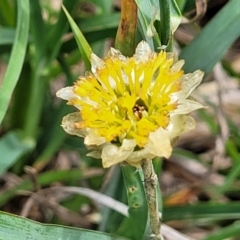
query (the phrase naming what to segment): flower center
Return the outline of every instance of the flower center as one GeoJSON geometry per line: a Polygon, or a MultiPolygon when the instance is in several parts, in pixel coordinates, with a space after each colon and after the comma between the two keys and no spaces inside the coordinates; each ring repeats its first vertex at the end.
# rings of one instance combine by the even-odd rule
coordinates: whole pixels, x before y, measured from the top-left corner
{"type": "Polygon", "coordinates": [[[146,113],[145,107],[140,105],[136,103],[132,109],[135,116],[136,116],[137,120],[140,120],[142,117],[145,110],[146,113]]]}

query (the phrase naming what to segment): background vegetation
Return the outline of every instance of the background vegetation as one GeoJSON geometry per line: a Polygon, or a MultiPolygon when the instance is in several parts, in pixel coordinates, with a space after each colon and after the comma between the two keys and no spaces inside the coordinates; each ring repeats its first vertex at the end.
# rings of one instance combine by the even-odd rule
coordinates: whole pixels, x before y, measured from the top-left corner
{"type": "MultiPolygon", "coordinates": [[[[32,1],[24,0],[18,1],[6,0],[0,2],[0,183],[0,231],[0,239],[16,239],[21,228],[23,240],[27,236],[31,239],[54,239],[58,237],[74,239],[95,239],[100,236],[104,239],[111,239],[111,235],[66,227],[43,225],[10,215],[11,213],[29,218],[44,223],[58,224],[96,230],[132,239],[140,239],[138,228],[142,223],[141,217],[131,222],[127,216],[127,207],[119,203],[127,204],[127,197],[122,175],[118,166],[103,170],[100,161],[86,157],[87,152],[80,138],[66,135],[60,126],[62,117],[73,110],[62,101],[55,97],[55,92],[64,86],[72,84],[78,76],[84,74],[85,68],[67,19],[60,6],[60,1],[36,0],[32,1]],[[112,199],[119,201],[112,204],[112,199]]],[[[186,72],[201,69],[206,72],[204,81],[194,96],[210,108],[198,112],[196,116],[198,120],[197,128],[181,138],[170,160],[155,159],[155,168],[161,181],[163,200],[163,222],[183,233],[183,239],[200,239],[211,240],[230,239],[235,240],[240,239],[240,135],[239,131],[240,117],[240,94],[239,90],[240,64],[239,45],[240,27],[240,4],[239,0],[219,1],[209,0],[207,9],[202,1],[175,0],[184,17],[174,37],[174,48],[186,62],[184,67],[186,72]]],[[[100,57],[113,45],[120,18],[120,5],[118,1],[108,0],[64,0],[62,2],[76,22],[94,51],[100,57]]],[[[138,41],[146,37],[139,27],[138,41]]],[[[167,237],[171,240],[171,230],[167,237]]]]}

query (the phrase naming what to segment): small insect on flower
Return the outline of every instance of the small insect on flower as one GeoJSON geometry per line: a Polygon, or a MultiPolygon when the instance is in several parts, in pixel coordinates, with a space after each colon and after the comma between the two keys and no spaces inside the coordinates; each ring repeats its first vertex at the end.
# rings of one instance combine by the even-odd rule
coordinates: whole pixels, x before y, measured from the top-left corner
{"type": "Polygon", "coordinates": [[[203,105],[189,97],[192,92],[200,83],[203,77],[203,72],[199,70],[192,73],[186,74],[181,69],[184,63],[183,59],[177,62],[175,54],[162,51],[158,53],[151,51],[150,47],[146,42],[142,41],[138,45],[134,56],[129,58],[122,55],[118,50],[111,48],[105,59],[100,59],[94,54],[91,55],[91,62],[92,66],[91,73],[87,73],[87,75],[78,79],[73,86],[64,88],[57,92],[57,96],[63,99],[68,100],[68,104],[73,105],[79,110],[75,113],[69,114],[63,118],[62,126],[67,133],[76,135],[84,138],[84,144],[92,150],[88,155],[98,158],[102,158],[103,167],[109,167],[115,164],[125,162],[139,168],[143,159],[151,159],[157,156],[170,157],[173,143],[181,134],[194,128],[195,120],[187,114],[197,109],[203,108],[203,105]]]}
{"type": "Polygon", "coordinates": [[[144,110],[145,111],[146,111],[144,106],[142,106],[136,103],[133,108],[133,112],[137,119],[138,120],[140,120],[142,118],[144,110]]]}

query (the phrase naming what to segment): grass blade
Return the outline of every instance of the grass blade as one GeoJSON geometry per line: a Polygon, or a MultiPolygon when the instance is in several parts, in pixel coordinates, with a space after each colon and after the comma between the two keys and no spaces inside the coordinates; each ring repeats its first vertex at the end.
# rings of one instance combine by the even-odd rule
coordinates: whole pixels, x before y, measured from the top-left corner
{"type": "Polygon", "coordinates": [[[123,175],[128,198],[129,212],[129,218],[123,223],[121,227],[121,231],[122,231],[120,235],[124,235],[133,239],[145,239],[144,236],[146,232],[148,225],[148,209],[146,201],[145,190],[142,182],[144,177],[140,173],[140,169],[138,172],[133,166],[123,166],[121,167],[123,175]],[[129,231],[129,226],[131,226],[131,231],[129,231]]]}
{"type": "Polygon", "coordinates": [[[15,32],[15,30],[10,28],[0,28],[0,45],[2,45],[13,44],[14,40],[15,32]]]}
{"type": "Polygon", "coordinates": [[[232,237],[239,237],[240,235],[240,223],[238,220],[231,225],[223,228],[216,231],[215,231],[205,238],[203,239],[206,240],[217,240],[232,239],[238,239],[232,237]]]}
{"type": "Polygon", "coordinates": [[[240,1],[236,0],[233,0],[228,2],[225,6],[208,24],[202,31],[199,35],[195,37],[193,41],[187,46],[183,50],[180,56],[180,59],[185,59],[186,63],[184,66],[184,71],[191,72],[197,69],[200,69],[207,73],[211,71],[214,66],[222,57],[227,50],[240,34],[240,1]]]}
{"type": "Polygon", "coordinates": [[[86,40],[84,36],[72,18],[65,7],[62,4],[62,7],[67,17],[73,32],[80,52],[85,63],[87,71],[91,69],[90,56],[92,52],[91,48],[86,40]]]}
{"type": "Polygon", "coordinates": [[[127,239],[124,238],[104,233],[88,230],[77,228],[73,228],[56,225],[50,225],[38,223],[22,217],[16,216],[2,212],[0,212],[0,239],[9,240],[17,239],[20,240],[33,239],[38,240],[47,239],[45,240],[56,239],[84,239],[93,240],[97,239],[106,240],[114,240],[112,239],[121,240],[127,239]]]}
{"type": "Polygon", "coordinates": [[[19,132],[13,132],[10,131],[0,139],[0,175],[2,175],[5,171],[7,169],[13,165],[19,158],[31,150],[34,146],[35,145],[33,141],[24,139],[20,136],[19,132]]]}
{"type": "Polygon", "coordinates": [[[1,25],[4,25],[13,27],[15,22],[15,15],[14,10],[15,10],[13,6],[12,7],[12,2],[10,1],[0,1],[0,19],[1,25]]]}
{"type": "Polygon", "coordinates": [[[163,220],[166,221],[174,220],[191,219],[214,219],[219,220],[234,219],[238,219],[240,218],[240,214],[239,210],[240,208],[240,204],[238,203],[232,203],[220,204],[208,203],[206,204],[187,205],[185,206],[175,206],[169,207],[165,206],[163,209],[163,220]]]}
{"type": "Polygon", "coordinates": [[[28,40],[29,18],[29,0],[24,0],[20,1],[17,1],[18,10],[17,25],[16,34],[13,46],[9,63],[0,90],[0,124],[4,117],[8,107],[9,101],[10,103],[11,96],[19,77],[24,60],[28,40]]]}

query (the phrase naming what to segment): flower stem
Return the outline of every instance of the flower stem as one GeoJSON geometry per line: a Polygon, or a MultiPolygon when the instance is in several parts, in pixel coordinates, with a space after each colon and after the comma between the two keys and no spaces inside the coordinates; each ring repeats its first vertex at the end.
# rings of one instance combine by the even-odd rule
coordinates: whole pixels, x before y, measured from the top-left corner
{"type": "Polygon", "coordinates": [[[150,223],[154,239],[156,240],[161,239],[159,240],[163,239],[161,235],[160,227],[161,225],[161,221],[160,219],[161,217],[158,210],[157,188],[158,184],[158,180],[157,176],[154,171],[153,167],[152,160],[144,160],[142,164],[142,168],[144,177],[145,187],[146,196],[148,207],[149,214],[150,218],[150,223]]]}
{"type": "Polygon", "coordinates": [[[115,48],[116,48],[121,51],[122,54],[126,56],[132,56],[134,52],[135,48],[135,42],[137,26],[137,19],[138,21],[137,14],[137,6],[135,1],[133,0],[121,0],[121,18],[117,32],[115,43],[115,48]]]}
{"type": "Polygon", "coordinates": [[[161,41],[162,45],[166,45],[167,46],[169,42],[171,34],[170,23],[170,1],[168,0],[159,0],[160,6],[160,13],[161,19],[160,23],[161,29],[160,28],[161,34],[161,41]]]}

